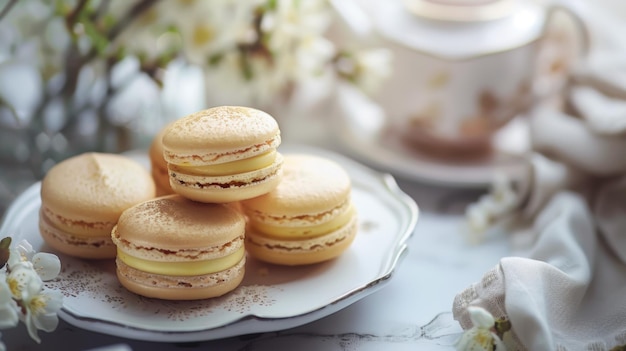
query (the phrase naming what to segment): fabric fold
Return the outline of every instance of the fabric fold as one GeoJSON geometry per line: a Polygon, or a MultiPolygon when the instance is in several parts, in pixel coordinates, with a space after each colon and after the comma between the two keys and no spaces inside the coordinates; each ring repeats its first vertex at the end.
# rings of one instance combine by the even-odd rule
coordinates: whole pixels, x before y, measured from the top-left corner
{"type": "Polygon", "coordinates": [[[503,258],[477,282],[458,294],[453,301],[453,316],[465,330],[472,327],[467,310],[468,306],[481,306],[495,317],[507,320],[511,327],[506,344],[508,350],[601,351],[626,350],[626,86],[622,78],[626,76],[626,41],[616,33],[622,33],[625,25],[611,16],[597,12],[595,7],[589,7],[596,47],[573,71],[561,96],[564,103],[558,105],[545,103],[534,108],[527,119],[532,150],[526,157],[529,171],[519,180],[516,207],[492,221],[491,230],[499,230],[510,238],[512,255],[503,258]]]}
{"type": "Polygon", "coordinates": [[[553,198],[535,222],[534,229],[539,235],[528,257],[508,257],[501,260],[504,282],[505,308],[516,335],[522,338],[525,348],[529,350],[543,350],[558,349],[562,342],[559,336],[571,334],[570,323],[576,319],[578,308],[583,300],[592,277],[597,241],[593,221],[585,201],[578,194],[563,192],[553,198]]]}
{"type": "Polygon", "coordinates": [[[497,267],[487,273],[479,283],[473,285],[456,297],[453,306],[454,316],[464,328],[472,327],[466,311],[468,305],[476,305],[491,311],[495,318],[507,318],[511,323],[515,332],[516,348],[531,350],[554,350],[561,342],[557,335],[568,335],[569,324],[576,315],[580,304],[584,300],[587,289],[592,278],[597,242],[593,219],[584,199],[577,194],[569,192],[562,192],[552,198],[534,222],[532,230],[538,233],[536,241],[529,252],[528,257],[503,257],[497,267]]]}

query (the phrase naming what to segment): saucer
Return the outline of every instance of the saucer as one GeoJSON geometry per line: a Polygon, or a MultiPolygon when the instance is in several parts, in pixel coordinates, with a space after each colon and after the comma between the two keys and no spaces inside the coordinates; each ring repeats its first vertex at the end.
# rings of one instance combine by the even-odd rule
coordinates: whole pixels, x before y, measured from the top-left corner
{"type": "Polygon", "coordinates": [[[483,188],[489,186],[498,172],[514,176],[522,171],[525,163],[523,155],[530,150],[530,142],[528,124],[524,116],[518,116],[501,129],[494,135],[492,152],[484,157],[461,161],[436,158],[421,151],[390,131],[387,126],[385,113],[382,108],[351,87],[343,86],[338,89],[336,111],[337,115],[336,122],[337,140],[345,153],[373,167],[390,173],[406,180],[451,187],[474,188],[483,188]]]}

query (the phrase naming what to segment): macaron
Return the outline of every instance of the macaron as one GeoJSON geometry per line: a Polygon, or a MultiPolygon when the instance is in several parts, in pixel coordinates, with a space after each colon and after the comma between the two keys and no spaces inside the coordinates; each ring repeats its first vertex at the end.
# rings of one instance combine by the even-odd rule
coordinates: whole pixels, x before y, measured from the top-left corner
{"type": "Polygon", "coordinates": [[[349,248],[357,233],[357,213],[351,199],[351,179],[345,170],[336,162],[319,156],[300,154],[288,154],[284,156],[283,177],[279,185],[269,193],[240,203],[242,210],[248,219],[246,234],[246,249],[251,256],[266,262],[283,265],[301,265],[317,263],[338,257],[349,248]]]}
{"type": "Polygon", "coordinates": [[[155,184],[147,169],[138,162],[121,155],[101,153],[85,153],[67,159],[53,166],[43,178],[41,186],[41,206],[39,216],[39,227],[42,238],[49,246],[67,255],[83,258],[93,259],[114,258],[116,254],[116,248],[110,237],[111,231],[123,211],[130,207],[155,197],[155,184]]]}
{"type": "Polygon", "coordinates": [[[162,139],[165,159],[168,164],[170,185],[175,192],[187,198],[200,202],[217,203],[232,202],[252,198],[266,193],[278,186],[282,173],[283,156],[276,150],[281,142],[280,130],[276,121],[271,115],[257,109],[234,106],[221,106],[200,111],[184,117],[172,123],[166,130],[162,139]]]}
{"type": "Polygon", "coordinates": [[[162,139],[167,127],[167,125],[157,133],[150,144],[149,151],[150,171],[155,183],[157,196],[175,194],[170,185],[167,164],[163,156],[163,148],[162,139]]]}
{"type": "Polygon", "coordinates": [[[130,291],[146,297],[170,300],[195,300],[220,296],[236,288],[242,281],[245,271],[245,249],[244,245],[245,225],[245,217],[227,204],[210,204],[191,201],[179,195],[171,195],[152,199],[125,210],[111,234],[112,240],[117,246],[116,271],[120,283],[130,291]]]}

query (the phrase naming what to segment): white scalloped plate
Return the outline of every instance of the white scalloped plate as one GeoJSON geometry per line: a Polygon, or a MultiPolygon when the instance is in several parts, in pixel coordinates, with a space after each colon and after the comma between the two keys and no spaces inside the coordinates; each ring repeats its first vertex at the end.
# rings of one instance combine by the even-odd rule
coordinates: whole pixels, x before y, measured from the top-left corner
{"type": "MultiPolygon", "coordinates": [[[[283,267],[267,264],[251,259],[247,261],[245,279],[236,290],[222,297],[198,301],[168,301],[144,298],[126,291],[117,281],[113,262],[108,260],[98,261],[81,260],[59,254],[63,267],[60,277],[46,285],[62,291],[65,297],[59,316],[70,324],[84,329],[134,339],[154,341],[175,342],[208,340],[239,335],[280,330],[298,326],[321,318],[340,310],[383,287],[389,280],[407,246],[407,241],[414,231],[418,216],[418,208],[414,201],[400,190],[391,176],[379,173],[340,155],[319,149],[297,146],[281,146],[281,153],[304,152],[326,156],[339,162],[349,173],[353,182],[353,199],[359,214],[359,232],[352,246],[339,258],[325,263],[302,267],[283,267]]],[[[0,237],[11,236],[17,241],[25,238],[39,251],[55,252],[41,240],[37,226],[40,203],[40,183],[36,183],[19,196],[7,212],[0,230],[0,237]]]]}

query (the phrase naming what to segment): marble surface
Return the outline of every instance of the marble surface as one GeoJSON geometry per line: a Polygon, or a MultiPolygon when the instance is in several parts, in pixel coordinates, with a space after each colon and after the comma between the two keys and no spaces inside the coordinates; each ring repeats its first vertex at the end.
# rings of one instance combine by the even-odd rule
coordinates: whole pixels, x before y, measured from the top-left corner
{"type": "Polygon", "coordinates": [[[465,204],[475,198],[476,191],[451,190],[424,185],[400,182],[401,187],[417,200],[422,212],[414,236],[410,239],[408,253],[403,259],[388,286],[337,313],[306,325],[284,331],[203,342],[171,344],[136,341],[85,331],[62,322],[54,333],[41,333],[43,343],[38,345],[31,341],[23,327],[2,331],[2,337],[9,350],[48,350],[52,349],[85,350],[105,347],[123,350],[179,350],[202,349],[239,350],[267,350],[284,349],[315,350],[416,350],[454,350],[453,344],[461,330],[449,315],[455,294],[480,278],[483,273],[495,265],[500,257],[507,253],[507,246],[505,237],[491,237],[480,245],[470,245],[464,236],[463,222],[460,211],[465,204]],[[429,329],[429,323],[442,312],[436,327],[429,329]]]}
{"type": "MultiPolygon", "coordinates": [[[[464,189],[456,187],[444,187],[397,178],[400,187],[414,199],[420,208],[420,217],[414,234],[409,241],[409,249],[386,287],[334,314],[303,326],[276,332],[240,336],[226,339],[191,343],[157,343],[127,339],[86,331],[61,321],[56,331],[49,333],[39,332],[43,343],[37,344],[31,340],[23,326],[13,329],[2,330],[2,339],[8,350],[98,350],[102,351],[151,350],[161,351],[184,350],[274,350],[278,349],[319,350],[454,350],[453,344],[462,331],[451,315],[452,302],[456,294],[481,278],[484,272],[495,266],[500,258],[509,254],[508,241],[504,235],[492,235],[479,245],[473,245],[468,242],[462,215],[465,206],[479,197],[485,189],[464,189]]],[[[319,123],[303,126],[303,120],[289,119],[280,125],[285,132],[285,140],[309,143],[342,152],[341,147],[333,142],[333,136],[329,131],[331,117],[324,119],[325,111],[312,109],[319,123]]],[[[14,197],[17,189],[24,189],[27,185],[20,185],[21,174],[8,174],[9,168],[0,169],[1,178],[11,179],[10,183],[0,182],[0,198],[14,197]]],[[[626,6],[624,2],[613,0],[594,1],[597,8],[605,8],[620,18],[626,18],[626,6]]],[[[616,38],[607,35],[607,40],[616,38]]]]}

